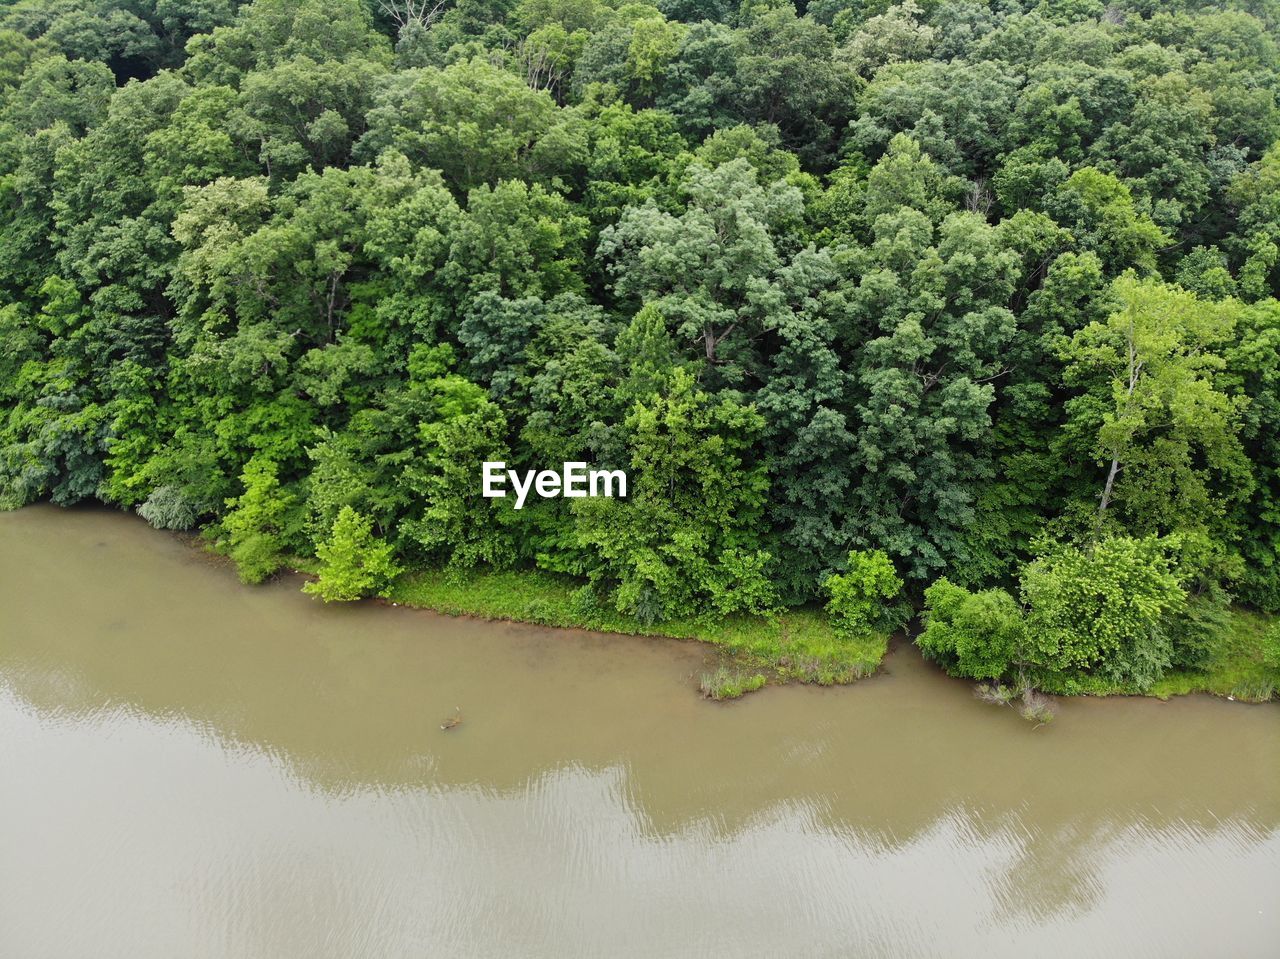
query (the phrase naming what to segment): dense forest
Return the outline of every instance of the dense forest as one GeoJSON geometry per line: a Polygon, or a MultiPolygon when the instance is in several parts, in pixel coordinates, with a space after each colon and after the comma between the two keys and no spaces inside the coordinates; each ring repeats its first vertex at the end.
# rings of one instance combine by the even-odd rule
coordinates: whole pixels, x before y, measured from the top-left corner
{"type": "Polygon", "coordinates": [[[377,594],[406,569],[530,570],[577,584],[578,600],[643,624],[824,606],[841,634],[890,629],[923,608],[922,649],[953,673],[991,681],[1029,673],[1049,689],[1096,680],[1142,688],[1209,655],[1233,606],[1280,610],[1280,0],[904,0],[653,0],[0,0],[0,506],[102,500],[167,529],[204,530],[254,583],[299,558],[317,557],[326,599],[377,594]],[[627,499],[482,499],[479,464],[489,459],[532,470],[576,460],[629,472],[627,499]]]}

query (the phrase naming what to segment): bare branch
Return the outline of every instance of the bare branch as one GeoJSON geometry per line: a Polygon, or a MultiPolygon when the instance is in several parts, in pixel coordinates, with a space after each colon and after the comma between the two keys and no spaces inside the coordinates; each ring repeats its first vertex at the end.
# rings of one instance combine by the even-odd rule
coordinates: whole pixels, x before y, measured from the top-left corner
{"type": "Polygon", "coordinates": [[[424,29],[431,26],[441,16],[448,0],[395,0],[377,0],[378,9],[389,18],[402,30],[411,25],[424,29]]]}

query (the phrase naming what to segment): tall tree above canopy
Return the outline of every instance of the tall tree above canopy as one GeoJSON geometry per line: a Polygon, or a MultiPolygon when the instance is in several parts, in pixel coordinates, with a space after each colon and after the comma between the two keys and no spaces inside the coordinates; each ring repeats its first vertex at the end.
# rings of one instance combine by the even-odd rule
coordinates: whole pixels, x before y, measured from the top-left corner
{"type": "Polygon", "coordinates": [[[1115,282],[1115,294],[1122,306],[1103,322],[1094,321],[1076,333],[1064,348],[1067,382],[1085,391],[1068,402],[1067,432],[1081,453],[1099,463],[1095,529],[1103,529],[1118,508],[1127,528],[1146,534],[1212,529],[1228,503],[1248,493],[1252,483],[1237,433],[1243,400],[1235,400],[1220,388],[1219,379],[1226,363],[1221,351],[1233,336],[1239,304],[1204,302],[1179,288],[1126,275],[1115,282]]]}

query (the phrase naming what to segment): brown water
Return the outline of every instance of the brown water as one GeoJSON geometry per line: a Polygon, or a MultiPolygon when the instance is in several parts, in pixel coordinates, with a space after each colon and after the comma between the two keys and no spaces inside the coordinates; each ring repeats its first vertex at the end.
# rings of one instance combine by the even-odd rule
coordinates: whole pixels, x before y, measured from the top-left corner
{"type": "Polygon", "coordinates": [[[693,690],[703,647],[462,620],[370,604],[325,607],[298,592],[296,580],[245,589],[223,565],[123,514],[38,507],[0,516],[0,956],[15,959],[194,957],[1021,956],[1275,957],[1280,951],[1280,706],[1245,706],[1208,698],[1066,702],[1054,726],[1034,729],[1009,710],[984,706],[905,647],[890,654],[884,674],[847,689],[774,688],[725,707],[701,701],[693,690]],[[439,726],[458,706],[464,723],[446,733],[439,726]]]}

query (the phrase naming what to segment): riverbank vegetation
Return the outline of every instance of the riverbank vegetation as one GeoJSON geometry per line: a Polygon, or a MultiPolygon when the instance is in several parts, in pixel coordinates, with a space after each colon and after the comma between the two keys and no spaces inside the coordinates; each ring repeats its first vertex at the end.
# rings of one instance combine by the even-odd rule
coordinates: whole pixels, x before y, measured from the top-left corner
{"type": "MultiPolygon", "coordinates": [[[[888,633],[867,630],[854,635],[837,635],[824,611],[815,607],[790,609],[766,616],[747,614],[679,618],[646,624],[598,602],[592,589],[565,577],[536,572],[458,569],[422,571],[401,578],[386,594],[391,601],[448,613],[621,634],[658,636],[707,642],[721,652],[726,660],[721,677],[760,674],[775,681],[795,680],[826,685],[845,683],[871,675],[879,665],[887,649],[888,633]]],[[[714,698],[737,698],[709,694],[714,698]]]]}
{"type": "Polygon", "coordinates": [[[0,506],[100,499],[169,529],[204,529],[255,583],[302,555],[319,573],[309,589],[328,601],[383,594],[460,612],[708,640],[740,657],[742,674],[840,683],[875,669],[889,633],[922,612],[921,649],[952,673],[997,686],[1067,693],[1206,689],[1264,699],[1278,682],[1264,617],[1280,610],[1280,15],[1275,0],[902,0],[720,2],[589,0],[262,0],[177,6],[145,0],[0,0],[0,506]],[[629,474],[626,499],[483,499],[480,464],[497,459],[522,472],[578,461],[629,474]]]}

